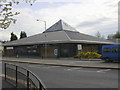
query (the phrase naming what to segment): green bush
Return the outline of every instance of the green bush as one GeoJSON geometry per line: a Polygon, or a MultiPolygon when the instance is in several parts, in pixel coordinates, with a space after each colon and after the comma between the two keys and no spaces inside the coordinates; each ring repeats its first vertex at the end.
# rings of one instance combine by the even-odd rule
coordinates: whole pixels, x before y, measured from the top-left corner
{"type": "Polygon", "coordinates": [[[102,55],[95,52],[80,52],[74,57],[77,58],[82,58],[80,57],[85,58],[101,58],[102,55]]]}

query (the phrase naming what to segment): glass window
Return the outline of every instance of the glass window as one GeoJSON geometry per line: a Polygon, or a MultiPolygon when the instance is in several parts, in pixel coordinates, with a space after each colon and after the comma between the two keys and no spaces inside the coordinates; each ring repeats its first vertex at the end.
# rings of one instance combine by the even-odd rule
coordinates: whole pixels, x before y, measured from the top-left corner
{"type": "Polygon", "coordinates": [[[120,52],[120,48],[118,48],[118,52],[120,52]]]}
{"type": "Polygon", "coordinates": [[[104,48],[103,51],[106,52],[110,52],[111,51],[110,48],[104,48]]]}
{"type": "Polygon", "coordinates": [[[112,52],[118,52],[118,48],[112,48],[112,52]]]}

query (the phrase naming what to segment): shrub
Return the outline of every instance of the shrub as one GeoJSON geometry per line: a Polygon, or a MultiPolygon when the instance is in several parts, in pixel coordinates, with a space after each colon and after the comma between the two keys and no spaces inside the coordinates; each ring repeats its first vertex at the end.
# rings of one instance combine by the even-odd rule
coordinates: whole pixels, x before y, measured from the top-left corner
{"type": "Polygon", "coordinates": [[[95,52],[80,52],[74,57],[77,58],[82,58],[80,57],[85,58],[89,58],[87,57],[92,58],[101,58],[102,55],[95,52]]]}

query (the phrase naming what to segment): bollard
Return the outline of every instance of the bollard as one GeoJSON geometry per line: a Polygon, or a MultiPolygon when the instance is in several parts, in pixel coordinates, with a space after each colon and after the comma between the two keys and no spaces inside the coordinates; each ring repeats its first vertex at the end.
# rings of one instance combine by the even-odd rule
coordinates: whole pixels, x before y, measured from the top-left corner
{"type": "Polygon", "coordinates": [[[29,90],[29,71],[27,71],[27,90],[29,90]]]}
{"type": "Polygon", "coordinates": [[[5,81],[6,79],[6,62],[4,68],[5,66],[5,73],[4,71],[5,75],[5,81]]]}
{"type": "Polygon", "coordinates": [[[16,88],[18,86],[18,82],[17,71],[18,67],[16,65],[16,88]]]}
{"type": "Polygon", "coordinates": [[[39,83],[39,90],[42,90],[42,86],[40,82],[39,83]]]}

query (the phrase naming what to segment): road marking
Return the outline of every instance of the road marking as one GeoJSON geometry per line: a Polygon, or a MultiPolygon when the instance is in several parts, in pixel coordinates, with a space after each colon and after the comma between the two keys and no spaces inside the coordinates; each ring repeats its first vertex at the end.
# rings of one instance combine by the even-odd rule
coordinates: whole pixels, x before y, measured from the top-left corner
{"type": "Polygon", "coordinates": [[[100,70],[96,72],[106,72],[112,70],[110,69],[106,69],[104,70],[100,70]]]}
{"type": "Polygon", "coordinates": [[[71,68],[67,69],[63,69],[69,71],[81,69],[82,68],[71,68]]]}
{"type": "Polygon", "coordinates": [[[5,77],[5,75],[4,74],[0,74],[0,77],[5,77]]]}
{"type": "Polygon", "coordinates": [[[50,68],[53,68],[62,67],[60,66],[29,66],[27,67],[38,68],[48,68],[46,69],[50,68]]]}
{"type": "Polygon", "coordinates": [[[106,73],[106,72],[111,70],[111,69],[99,70],[93,70],[95,71],[91,70],[83,70],[80,68],[68,68],[70,69],[65,69],[63,70],[69,71],[73,71],[73,70],[86,72],[91,72],[102,73],[106,73]]]}
{"type": "Polygon", "coordinates": [[[47,69],[52,68],[50,67],[41,67],[47,69]]]}
{"type": "Polygon", "coordinates": [[[28,67],[37,68],[51,68],[47,66],[48,67],[40,66],[30,66],[28,67]]]}
{"type": "Polygon", "coordinates": [[[51,67],[55,68],[58,67],[62,67],[60,66],[52,66],[51,67]]]}
{"type": "Polygon", "coordinates": [[[95,72],[97,71],[93,71],[85,70],[76,70],[78,71],[89,72],[95,72]]]}
{"type": "Polygon", "coordinates": [[[42,67],[34,66],[28,66],[26,67],[36,68],[40,68],[42,67]]]}

